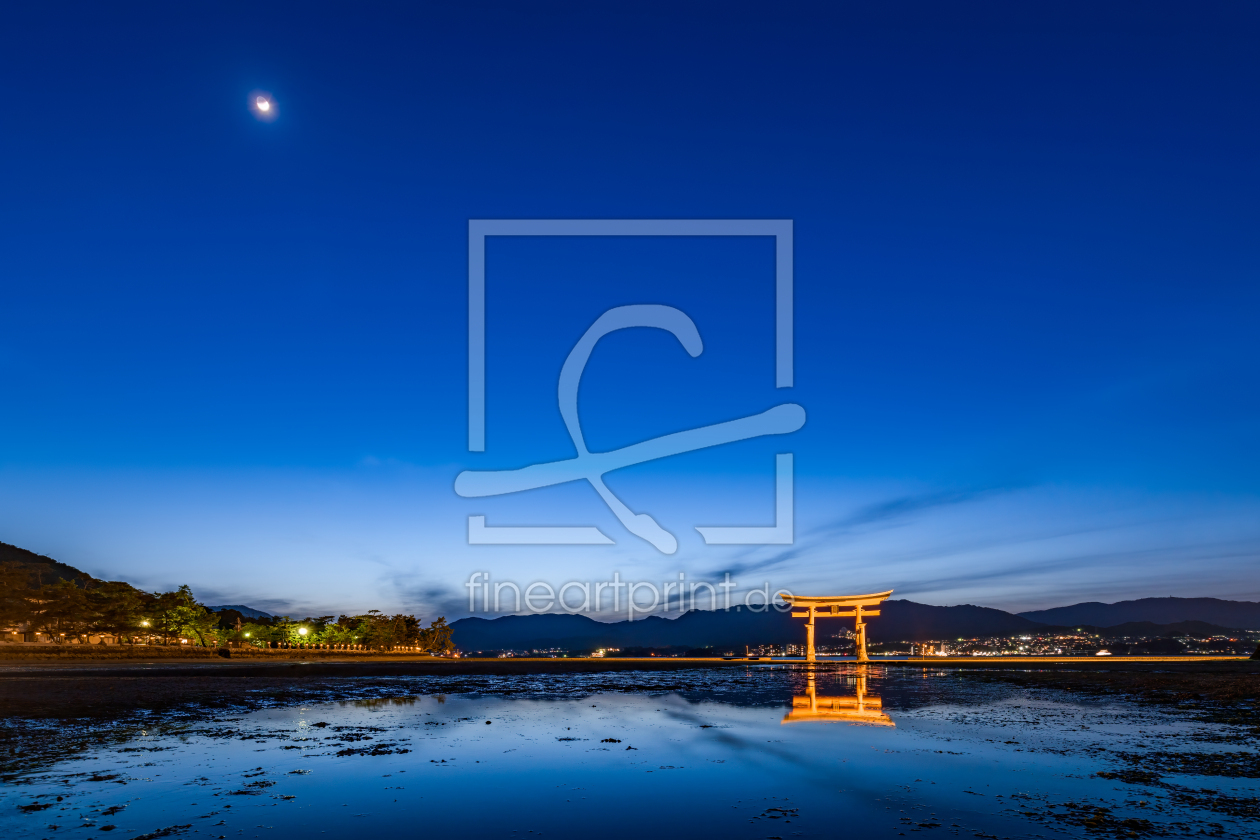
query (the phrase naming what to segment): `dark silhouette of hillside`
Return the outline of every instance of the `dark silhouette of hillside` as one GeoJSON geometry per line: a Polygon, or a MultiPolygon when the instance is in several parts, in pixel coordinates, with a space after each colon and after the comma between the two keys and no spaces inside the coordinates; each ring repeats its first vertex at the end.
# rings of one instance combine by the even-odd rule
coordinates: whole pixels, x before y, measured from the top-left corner
{"type": "Polygon", "coordinates": [[[476,617],[461,619],[452,624],[455,644],[464,650],[544,650],[556,648],[570,650],[641,647],[645,648],[722,646],[743,649],[744,644],[772,644],[798,642],[803,634],[798,622],[774,610],[757,613],[742,606],[726,611],[690,611],[675,620],[652,616],[640,620],[603,623],[585,616],[552,614],[502,617],[490,620],[476,617]]]}
{"type": "Polygon", "coordinates": [[[92,576],[73,567],[48,557],[0,541],[0,563],[12,563],[32,573],[36,585],[52,584],[60,580],[74,581],[81,583],[95,580],[92,576]]]}
{"type": "MultiPolygon", "coordinates": [[[[82,587],[87,584],[95,585],[101,582],[89,574],[55,559],[0,541],[0,564],[12,564],[27,571],[32,574],[32,584],[36,587],[52,584],[62,580],[75,582],[82,587]]],[[[228,605],[216,607],[208,607],[209,611],[236,610],[246,619],[269,619],[274,617],[266,613],[246,606],[236,605],[228,605]]]]}
{"type": "MultiPolygon", "coordinates": [[[[659,650],[670,649],[703,649],[743,651],[744,646],[802,644],[805,638],[804,621],[774,609],[758,612],[742,606],[728,610],[692,610],[673,620],[655,616],[639,620],[603,623],[582,615],[554,614],[461,619],[453,623],[455,645],[465,651],[593,650],[599,648],[659,650]]],[[[1191,636],[1199,638],[1236,635],[1237,630],[1196,620],[1171,623],[1131,622],[1109,627],[1086,625],[1060,626],[1044,625],[1000,610],[969,605],[935,606],[904,600],[890,600],[881,605],[881,615],[868,621],[868,636],[871,642],[901,642],[1002,637],[1082,630],[1110,638],[1191,636]]],[[[817,644],[825,647],[842,631],[853,627],[852,619],[818,619],[817,644]]]]}
{"type": "Polygon", "coordinates": [[[970,605],[946,606],[932,606],[905,600],[884,602],[880,618],[871,619],[868,628],[868,637],[875,642],[941,640],[947,639],[1012,636],[1046,630],[1041,624],[1001,610],[970,605]]]}
{"type": "Polygon", "coordinates": [[[1229,636],[1237,634],[1238,629],[1224,627],[1200,621],[1186,621],[1167,624],[1159,624],[1144,621],[1142,622],[1129,622],[1108,627],[1089,627],[1083,628],[1107,637],[1126,637],[1189,636],[1199,638],[1205,638],[1215,636],[1229,636]]]}
{"type": "Polygon", "coordinates": [[[240,615],[242,619],[270,619],[275,617],[270,614],[244,605],[218,605],[205,607],[212,612],[219,613],[226,611],[231,611],[240,615]]]}
{"type": "Polygon", "coordinates": [[[1150,622],[1163,625],[1189,621],[1201,621],[1220,626],[1248,630],[1260,629],[1260,603],[1209,598],[1162,597],[1141,599],[1114,603],[1088,602],[1068,606],[1021,613],[1021,617],[1046,624],[1065,626],[1093,625],[1099,627],[1112,627],[1129,622],[1150,622]]]}
{"type": "MultiPolygon", "coordinates": [[[[453,622],[455,643],[463,650],[518,650],[679,647],[743,650],[744,645],[804,643],[804,622],[774,608],[758,612],[744,606],[725,610],[692,610],[673,620],[655,616],[640,620],[602,623],[582,615],[552,615],[506,616],[495,619],[467,618],[453,622]]],[[[868,622],[868,638],[874,642],[910,641],[1016,635],[1043,629],[1039,624],[1000,610],[969,605],[943,607],[895,599],[881,604],[881,615],[868,622]]],[[[818,619],[817,644],[824,645],[844,630],[853,628],[852,619],[818,619]]]]}

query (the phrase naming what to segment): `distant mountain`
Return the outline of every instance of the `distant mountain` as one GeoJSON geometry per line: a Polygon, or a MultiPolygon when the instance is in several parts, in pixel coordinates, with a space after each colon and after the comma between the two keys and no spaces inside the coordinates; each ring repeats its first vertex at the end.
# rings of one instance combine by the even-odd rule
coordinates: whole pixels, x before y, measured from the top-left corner
{"type": "Polygon", "coordinates": [[[1163,625],[1150,622],[1130,622],[1103,628],[1096,627],[1092,629],[1107,637],[1164,637],[1187,636],[1201,638],[1216,636],[1231,636],[1237,632],[1237,628],[1228,628],[1199,621],[1187,621],[1163,625]]]}
{"type": "Polygon", "coordinates": [[[1036,622],[1001,610],[970,605],[947,606],[932,606],[904,600],[890,600],[881,605],[881,616],[870,620],[868,627],[868,638],[873,641],[920,641],[965,638],[1011,636],[1035,632],[1044,628],[1036,622]]]}
{"type": "MultiPolygon", "coordinates": [[[[606,647],[708,647],[741,651],[745,645],[804,643],[804,621],[774,609],[758,612],[742,606],[726,610],[692,610],[673,620],[655,616],[640,620],[602,623],[585,616],[556,614],[461,619],[453,623],[455,645],[465,651],[560,649],[579,650],[606,647]]],[[[881,615],[868,622],[868,638],[873,642],[910,641],[1016,635],[1044,629],[1035,622],[995,609],[967,605],[942,607],[895,599],[881,604],[881,615]]],[[[816,642],[824,645],[843,630],[853,628],[853,619],[818,619],[816,642]]]]}
{"type": "Polygon", "coordinates": [[[1141,599],[1110,604],[1089,602],[1063,607],[1019,613],[1024,618],[1046,624],[1068,626],[1091,625],[1102,627],[1111,627],[1129,622],[1151,622],[1157,624],[1170,624],[1189,621],[1200,621],[1220,626],[1248,630],[1260,629],[1260,603],[1209,598],[1188,598],[1166,597],[1141,599]]]}
{"type": "Polygon", "coordinates": [[[745,644],[774,644],[800,641],[803,633],[798,623],[773,610],[759,613],[742,606],[728,611],[690,611],[675,619],[652,616],[640,620],[603,623],[582,615],[552,615],[504,616],[496,619],[466,618],[452,623],[455,644],[463,650],[527,650],[556,648],[576,650],[609,647],[613,648],[687,646],[692,647],[724,647],[742,650],[745,644]]]}
{"type": "Polygon", "coordinates": [[[212,612],[220,612],[226,610],[233,610],[241,614],[241,617],[259,619],[270,619],[275,616],[250,607],[242,605],[221,605],[219,606],[206,606],[206,609],[212,612]]]}

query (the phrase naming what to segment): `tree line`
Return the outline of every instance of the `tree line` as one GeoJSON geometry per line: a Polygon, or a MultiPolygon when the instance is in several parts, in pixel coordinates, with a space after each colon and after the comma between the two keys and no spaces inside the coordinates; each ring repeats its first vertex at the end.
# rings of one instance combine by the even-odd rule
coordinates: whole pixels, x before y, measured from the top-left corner
{"type": "Polygon", "coordinates": [[[39,574],[21,563],[0,562],[0,628],[26,627],[26,632],[45,634],[55,643],[86,642],[89,635],[111,636],[124,643],[192,644],[204,647],[302,647],[325,646],[382,650],[407,647],[440,654],[453,651],[452,633],[443,616],[424,627],[414,615],[388,615],[373,609],[362,615],[325,616],[295,620],[286,616],[245,621],[234,609],[214,613],[198,602],[187,585],[170,592],[147,593],[124,582],[99,581],[86,576],[43,583],[39,574]]]}

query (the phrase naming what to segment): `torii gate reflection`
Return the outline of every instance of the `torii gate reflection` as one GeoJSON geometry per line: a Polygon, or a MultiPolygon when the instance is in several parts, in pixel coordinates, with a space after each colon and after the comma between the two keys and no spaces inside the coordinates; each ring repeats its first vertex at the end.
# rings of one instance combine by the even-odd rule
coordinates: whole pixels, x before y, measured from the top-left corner
{"type": "Polygon", "coordinates": [[[806,695],[793,697],[792,708],[784,717],[781,724],[809,721],[841,721],[881,726],[895,726],[895,722],[882,709],[882,699],[877,696],[867,696],[867,666],[858,666],[856,678],[856,694],[851,696],[817,696],[814,668],[809,670],[806,695]]]}

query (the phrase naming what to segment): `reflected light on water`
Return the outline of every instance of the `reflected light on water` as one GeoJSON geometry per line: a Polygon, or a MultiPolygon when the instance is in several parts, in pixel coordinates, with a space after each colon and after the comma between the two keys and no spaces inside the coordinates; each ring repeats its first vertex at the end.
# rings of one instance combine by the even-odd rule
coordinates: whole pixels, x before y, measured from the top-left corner
{"type": "Polygon", "coordinates": [[[895,727],[895,723],[887,713],[883,712],[881,697],[867,694],[867,675],[865,667],[859,666],[856,676],[856,691],[854,695],[817,696],[815,672],[812,668],[808,673],[805,695],[795,695],[792,699],[792,707],[780,724],[808,721],[833,721],[895,727]]]}

